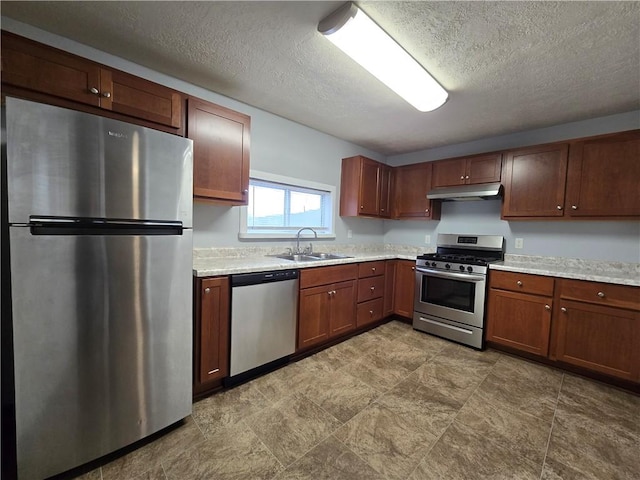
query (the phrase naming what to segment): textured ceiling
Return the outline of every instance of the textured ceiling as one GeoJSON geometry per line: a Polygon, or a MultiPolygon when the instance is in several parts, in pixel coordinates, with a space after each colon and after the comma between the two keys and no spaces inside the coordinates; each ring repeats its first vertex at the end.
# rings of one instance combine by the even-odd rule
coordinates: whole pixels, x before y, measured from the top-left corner
{"type": "Polygon", "coordinates": [[[49,31],[187,81],[387,155],[402,153],[492,136],[640,109],[640,2],[357,2],[361,7],[427,69],[450,93],[449,101],[435,112],[419,113],[353,62],[316,31],[317,23],[344,2],[1,2],[2,15],[49,31]]]}

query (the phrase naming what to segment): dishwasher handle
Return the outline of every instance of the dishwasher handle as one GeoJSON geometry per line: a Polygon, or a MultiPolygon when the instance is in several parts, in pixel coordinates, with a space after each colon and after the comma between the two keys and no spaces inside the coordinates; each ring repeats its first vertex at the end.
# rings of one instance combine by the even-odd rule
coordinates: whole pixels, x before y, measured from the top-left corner
{"type": "Polygon", "coordinates": [[[241,274],[237,274],[231,275],[231,286],[236,287],[254,285],[275,282],[293,280],[299,278],[299,270],[284,270],[264,272],[241,274]]]}

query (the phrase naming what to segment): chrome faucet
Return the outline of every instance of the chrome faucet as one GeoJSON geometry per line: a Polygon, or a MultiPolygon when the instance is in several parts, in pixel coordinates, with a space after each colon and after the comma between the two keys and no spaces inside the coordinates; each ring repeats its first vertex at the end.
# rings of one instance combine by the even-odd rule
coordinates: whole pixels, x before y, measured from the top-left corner
{"type": "MultiPolygon", "coordinates": [[[[302,253],[300,250],[300,244],[299,246],[300,238],[300,233],[305,230],[309,230],[312,231],[316,239],[318,238],[317,232],[312,228],[308,227],[304,227],[299,230],[298,231],[296,237],[296,248],[295,253],[300,254],[298,253],[302,253]]],[[[310,243],[309,249],[307,253],[312,253],[312,244],[310,243]]]]}

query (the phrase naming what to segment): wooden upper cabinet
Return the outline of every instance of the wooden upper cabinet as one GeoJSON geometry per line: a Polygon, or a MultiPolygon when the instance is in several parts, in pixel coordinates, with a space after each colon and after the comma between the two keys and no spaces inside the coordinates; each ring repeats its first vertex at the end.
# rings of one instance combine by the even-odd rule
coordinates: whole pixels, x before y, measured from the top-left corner
{"type": "Polygon", "coordinates": [[[503,181],[505,190],[502,212],[502,218],[559,217],[563,217],[565,206],[564,201],[569,144],[563,143],[510,151],[505,156],[503,181]]]}
{"type": "Polygon", "coordinates": [[[394,190],[394,211],[393,218],[402,219],[431,219],[435,220],[440,219],[441,201],[430,201],[426,196],[432,185],[432,162],[426,162],[422,163],[395,167],[394,178],[395,183],[394,190]]]}
{"type": "Polygon", "coordinates": [[[340,216],[390,217],[390,204],[392,173],[392,168],[363,156],[355,156],[342,159],[340,202],[340,216]]]}
{"type": "Polygon", "coordinates": [[[502,153],[493,153],[464,158],[449,159],[433,162],[432,183],[432,187],[440,187],[470,184],[475,184],[499,182],[501,178],[502,153]]]}
{"type": "Polygon", "coordinates": [[[199,99],[189,98],[187,104],[187,137],[194,141],[194,198],[232,205],[246,205],[248,201],[250,149],[250,117],[240,113],[199,99]]]}
{"type": "Polygon", "coordinates": [[[153,127],[157,125],[167,127],[159,129],[178,134],[182,133],[182,96],[179,92],[155,83],[96,63],[89,60],[30,40],[7,32],[2,31],[2,85],[20,88],[20,96],[38,101],[46,101],[66,107],[80,109],[76,104],[86,105],[122,114],[145,122],[134,122],[153,127]],[[63,103],[65,100],[75,103],[63,103]]]}
{"type": "Polygon", "coordinates": [[[566,214],[572,217],[598,216],[640,216],[640,130],[590,138],[571,143],[569,155],[566,214]]]}

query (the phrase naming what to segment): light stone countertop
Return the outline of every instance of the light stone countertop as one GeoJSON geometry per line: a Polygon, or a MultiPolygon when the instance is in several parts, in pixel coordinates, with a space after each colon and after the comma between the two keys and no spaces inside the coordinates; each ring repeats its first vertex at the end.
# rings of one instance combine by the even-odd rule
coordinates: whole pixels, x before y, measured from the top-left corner
{"type": "Polygon", "coordinates": [[[524,273],[598,282],[636,286],[640,286],[640,264],[636,263],[612,262],[575,259],[556,257],[543,257],[519,255],[505,255],[505,261],[490,264],[491,269],[513,272],[524,273]]]}
{"type": "MultiPolygon", "coordinates": [[[[326,253],[337,253],[350,256],[352,258],[297,262],[278,258],[272,255],[283,253],[281,247],[204,248],[194,250],[193,261],[193,271],[195,276],[202,277],[292,269],[296,269],[393,259],[415,260],[417,255],[424,253],[433,253],[436,249],[386,244],[358,245],[337,245],[329,247],[318,244],[315,249],[326,253]]],[[[506,254],[505,261],[491,264],[490,269],[583,280],[625,285],[640,286],[640,264],[632,263],[597,261],[565,258],[516,255],[506,254]]]]}

